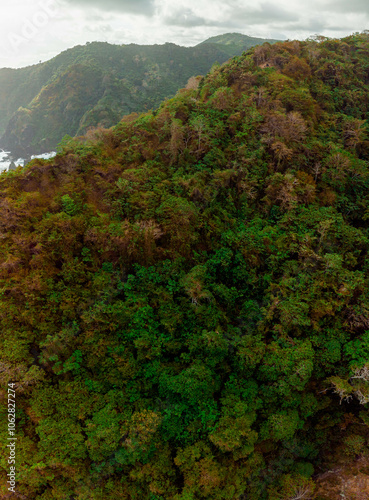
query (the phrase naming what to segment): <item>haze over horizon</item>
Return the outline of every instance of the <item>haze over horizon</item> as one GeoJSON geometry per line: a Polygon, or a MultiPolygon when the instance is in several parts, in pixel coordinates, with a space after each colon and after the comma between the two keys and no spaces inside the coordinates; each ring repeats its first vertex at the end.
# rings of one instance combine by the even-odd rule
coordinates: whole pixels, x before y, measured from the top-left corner
{"type": "Polygon", "coordinates": [[[212,36],[228,32],[237,32],[257,37],[283,39],[304,39],[315,34],[331,37],[342,37],[358,31],[364,31],[368,25],[369,5],[365,0],[354,0],[350,2],[330,0],[313,0],[309,4],[301,2],[297,5],[291,0],[248,1],[231,0],[226,4],[218,0],[188,0],[185,6],[176,0],[42,0],[31,4],[26,0],[15,0],[2,12],[3,24],[0,57],[0,67],[22,67],[50,59],[62,51],[72,47],[94,41],[103,41],[115,44],[131,43],[148,44],[171,42],[186,46],[192,46],[212,36]]]}

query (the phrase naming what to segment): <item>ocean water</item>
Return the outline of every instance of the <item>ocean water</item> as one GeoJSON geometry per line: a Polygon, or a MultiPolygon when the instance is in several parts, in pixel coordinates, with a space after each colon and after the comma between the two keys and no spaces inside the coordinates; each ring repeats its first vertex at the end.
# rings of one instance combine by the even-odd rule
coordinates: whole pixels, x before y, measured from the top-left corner
{"type": "MultiPolygon", "coordinates": [[[[16,166],[24,166],[26,159],[22,158],[15,159],[10,151],[5,151],[0,148],[0,172],[8,169],[11,164],[12,160],[16,166]]],[[[55,156],[56,152],[52,151],[52,152],[45,153],[38,155],[32,155],[31,158],[32,159],[36,158],[49,159],[55,156]]]]}

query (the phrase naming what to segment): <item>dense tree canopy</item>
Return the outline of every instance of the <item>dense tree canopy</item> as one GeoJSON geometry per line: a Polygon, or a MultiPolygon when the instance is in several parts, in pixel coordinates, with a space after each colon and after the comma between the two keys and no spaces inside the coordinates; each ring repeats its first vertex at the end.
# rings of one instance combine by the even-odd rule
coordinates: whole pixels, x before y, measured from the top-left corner
{"type": "MultiPolygon", "coordinates": [[[[212,69],[197,89],[184,89],[151,114],[127,117],[113,129],[95,131],[82,140],[64,139],[54,160],[35,160],[25,168],[0,175],[1,382],[4,390],[8,381],[16,382],[18,446],[17,491],[29,499],[239,500],[312,498],[316,474],[335,463],[345,463],[365,454],[369,421],[369,222],[369,35],[357,34],[344,39],[265,44],[212,69]]],[[[6,451],[1,457],[1,494],[6,494],[6,451]]],[[[6,409],[3,405],[2,432],[6,441],[6,409]]],[[[320,490],[318,498],[334,499],[320,490]]]]}

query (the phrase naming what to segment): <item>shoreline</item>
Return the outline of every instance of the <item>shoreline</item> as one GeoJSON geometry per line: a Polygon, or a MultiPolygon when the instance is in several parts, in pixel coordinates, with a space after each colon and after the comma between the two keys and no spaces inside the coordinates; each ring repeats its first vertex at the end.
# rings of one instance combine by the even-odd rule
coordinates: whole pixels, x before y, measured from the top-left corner
{"type": "Polygon", "coordinates": [[[0,172],[14,170],[19,166],[24,167],[31,161],[36,158],[49,159],[53,157],[58,153],[54,152],[56,151],[44,152],[40,154],[36,154],[18,155],[12,151],[8,151],[0,147],[0,172]]]}

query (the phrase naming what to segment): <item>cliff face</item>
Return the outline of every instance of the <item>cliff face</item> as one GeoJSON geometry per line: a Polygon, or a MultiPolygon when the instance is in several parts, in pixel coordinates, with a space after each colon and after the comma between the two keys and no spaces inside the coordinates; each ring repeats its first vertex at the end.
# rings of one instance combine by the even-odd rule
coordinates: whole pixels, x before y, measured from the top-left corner
{"type": "Polygon", "coordinates": [[[116,46],[105,43],[91,43],[68,50],[48,62],[19,70],[0,69],[0,143],[3,147],[18,151],[39,152],[56,147],[57,143],[66,135],[72,136],[82,134],[91,127],[101,126],[108,127],[116,124],[123,116],[132,112],[140,112],[157,107],[163,99],[174,95],[178,89],[184,86],[190,77],[206,73],[215,61],[222,63],[231,56],[239,54],[248,47],[266,41],[232,33],[225,41],[234,40],[232,45],[222,43],[216,39],[191,48],[180,47],[173,44],[146,46],[130,45],[116,46]]]}
{"type": "MultiPolygon", "coordinates": [[[[89,131],[84,138],[65,139],[52,161],[34,160],[26,168],[0,175],[0,378],[2,392],[14,380],[17,397],[17,431],[22,437],[17,491],[31,500],[52,498],[174,500],[254,500],[333,499],[368,487],[369,319],[369,80],[368,73],[369,35],[361,34],[338,40],[266,44],[213,69],[196,88],[183,89],[153,112],[126,116],[115,128],[89,131]],[[324,473],[342,467],[340,489],[324,473]]],[[[0,494],[6,494],[6,451],[0,449],[0,494]]]]}

